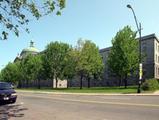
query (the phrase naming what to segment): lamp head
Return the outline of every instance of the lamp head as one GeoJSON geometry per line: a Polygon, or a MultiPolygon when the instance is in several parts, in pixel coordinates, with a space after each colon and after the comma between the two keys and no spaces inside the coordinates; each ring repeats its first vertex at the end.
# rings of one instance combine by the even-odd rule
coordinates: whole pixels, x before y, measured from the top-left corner
{"type": "Polygon", "coordinates": [[[130,4],[129,5],[128,3],[127,8],[133,9],[132,8],[130,4]]]}

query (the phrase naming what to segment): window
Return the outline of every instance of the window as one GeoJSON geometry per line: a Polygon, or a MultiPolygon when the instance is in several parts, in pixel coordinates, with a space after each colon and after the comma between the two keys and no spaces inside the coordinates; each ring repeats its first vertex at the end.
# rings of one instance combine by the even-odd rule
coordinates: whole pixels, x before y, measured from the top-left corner
{"type": "Polygon", "coordinates": [[[157,53],[156,56],[156,60],[155,60],[157,63],[157,53]]]}
{"type": "Polygon", "coordinates": [[[142,45],[143,53],[146,49],[146,42],[143,42],[142,45]]]}
{"type": "Polygon", "coordinates": [[[159,74],[159,67],[158,69],[158,76],[159,74]]]}

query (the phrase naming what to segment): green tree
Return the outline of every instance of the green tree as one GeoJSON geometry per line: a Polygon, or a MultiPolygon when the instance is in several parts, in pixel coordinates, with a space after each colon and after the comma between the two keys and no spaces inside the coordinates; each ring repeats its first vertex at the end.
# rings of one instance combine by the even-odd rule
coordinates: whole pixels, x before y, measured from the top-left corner
{"type": "Polygon", "coordinates": [[[42,76],[41,77],[42,65],[42,60],[40,55],[37,55],[33,56],[35,55],[32,55],[28,56],[29,58],[27,62],[26,67],[29,78],[29,80],[37,80],[38,82],[38,87],[40,90],[40,80],[42,76]]]}
{"type": "Polygon", "coordinates": [[[16,64],[18,70],[17,79],[18,77],[17,82],[17,87],[21,88],[22,86],[22,81],[24,80],[22,70],[21,61],[19,60],[14,63],[15,64],[16,64]]]}
{"type": "Polygon", "coordinates": [[[48,77],[53,80],[55,79],[56,81],[56,89],[57,87],[58,81],[58,77],[59,79],[68,78],[65,76],[69,75],[68,71],[66,70],[68,70],[68,66],[70,66],[70,58],[69,60],[68,55],[70,51],[71,50],[69,45],[65,43],[60,43],[56,41],[57,42],[52,42],[49,44],[47,46],[44,52],[44,58],[43,56],[44,62],[44,69],[45,67],[47,72],[48,70],[48,77]]]}
{"type": "Polygon", "coordinates": [[[31,18],[32,16],[38,20],[40,17],[44,16],[53,12],[56,12],[56,15],[60,15],[61,14],[61,10],[65,7],[65,0],[0,0],[0,18],[1,28],[3,28],[1,33],[2,33],[0,38],[6,40],[4,39],[8,39],[7,38],[9,31],[13,31],[17,37],[18,35],[19,37],[19,30],[22,28],[24,28],[26,32],[29,32],[28,28],[26,26],[31,18]]]}
{"type": "Polygon", "coordinates": [[[0,71],[0,80],[1,82],[3,78],[2,77],[2,73],[0,71]]]}
{"type": "Polygon", "coordinates": [[[136,40],[136,32],[132,31],[130,27],[128,26],[126,26],[116,34],[112,41],[112,45],[113,45],[109,54],[107,63],[108,67],[111,72],[112,73],[118,76],[120,80],[119,85],[120,85],[122,80],[123,78],[125,85],[125,89],[127,86],[127,78],[129,75],[137,70],[139,63],[139,57],[138,40],[136,40]]]}
{"type": "Polygon", "coordinates": [[[43,67],[42,66],[42,62],[41,55],[33,55],[29,54],[28,56],[21,61],[21,73],[23,74],[22,77],[26,82],[27,88],[29,84],[29,81],[37,80],[38,82],[38,88],[40,88],[40,79],[42,74],[41,73],[43,67]]]}
{"type": "Polygon", "coordinates": [[[80,76],[80,89],[82,89],[84,74],[84,68],[83,70],[84,62],[86,61],[82,61],[82,57],[84,56],[81,55],[82,49],[84,45],[84,41],[81,40],[83,39],[79,39],[77,42],[77,45],[74,50],[74,54],[76,63],[76,71],[78,76],[80,76]]]}
{"type": "Polygon", "coordinates": [[[63,67],[61,73],[62,71],[61,78],[63,79],[67,79],[67,81],[68,83],[70,79],[71,80],[76,74],[76,67],[77,63],[74,49],[72,48],[70,48],[70,49],[67,53],[65,57],[63,66],[61,67],[63,67]]]}
{"type": "Polygon", "coordinates": [[[82,81],[84,77],[88,80],[88,89],[90,86],[90,80],[96,76],[101,74],[103,70],[104,67],[101,56],[99,53],[99,49],[98,48],[95,44],[88,40],[84,40],[86,41],[78,41],[79,45],[78,50],[79,50],[77,54],[79,58],[78,59],[77,67],[77,71],[80,76],[80,89],[82,89],[82,81]]]}
{"type": "Polygon", "coordinates": [[[9,62],[3,70],[2,68],[1,75],[1,80],[8,82],[10,82],[16,84],[17,84],[18,80],[19,82],[20,76],[20,75],[18,67],[16,63],[13,63],[9,62]]]}
{"type": "Polygon", "coordinates": [[[21,88],[21,83],[25,83],[27,88],[29,85],[29,81],[31,77],[30,78],[30,73],[28,68],[29,64],[28,66],[29,63],[28,62],[31,57],[31,54],[28,55],[20,61],[20,68],[19,66],[21,73],[22,76],[21,77],[22,79],[19,84],[20,84],[19,88],[20,86],[21,88]]]}

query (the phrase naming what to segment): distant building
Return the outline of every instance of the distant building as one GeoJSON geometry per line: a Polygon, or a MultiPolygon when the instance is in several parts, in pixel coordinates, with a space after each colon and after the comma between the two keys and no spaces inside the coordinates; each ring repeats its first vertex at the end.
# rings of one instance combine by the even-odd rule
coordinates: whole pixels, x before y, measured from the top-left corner
{"type": "MultiPolygon", "coordinates": [[[[34,46],[34,42],[32,41],[30,41],[30,46],[26,48],[24,48],[20,54],[18,54],[14,61],[15,62],[19,60],[21,60],[28,56],[29,54],[34,55],[40,54],[43,52],[39,52],[39,50],[34,46]]],[[[45,87],[51,87],[55,88],[56,87],[56,83],[55,81],[57,80],[40,80],[40,86],[45,87]]],[[[58,88],[67,88],[67,80],[60,80],[58,79],[57,89],[58,88]]],[[[35,80],[34,80],[29,83],[29,87],[34,87],[38,86],[38,82],[35,80]]],[[[26,85],[26,81],[23,81],[21,84],[22,87],[25,87],[26,85]]]]}
{"type": "Polygon", "coordinates": [[[14,61],[15,62],[18,60],[20,60],[24,58],[29,54],[35,55],[39,53],[39,51],[36,47],[35,49],[34,42],[32,41],[30,41],[30,46],[26,48],[24,48],[20,54],[18,54],[14,61]]]}
{"type": "MultiPolygon", "coordinates": [[[[155,34],[149,34],[151,35],[144,36],[142,37],[141,42],[141,50],[142,54],[146,55],[145,56],[142,62],[143,64],[143,79],[145,79],[154,78],[159,79],[159,40],[156,36],[155,34]]],[[[117,83],[117,77],[113,76],[111,76],[109,72],[107,67],[106,67],[104,72],[103,79],[107,85],[113,85],[117,83]]],[[[103,59],[103,63],[105,64],[107,63],[107,59],[110,51],[111,49],[111,47],[106,48],[102,49],[101,48],[100,53],[103,59]]],[[[129,84],[133,84],[137,83],[138,75],[134,76],[133,76],[129,78],[129,84]],[[134,81],[131,80],[133,79],[134,81]]]]}
{"type": "MultiPolygon", "coordinates": [[[[141,51],[145,56],[143,62],[142,60],[143,66],[143,80],[151,78],[154,78],[159,79],[159,40],[154,33],[149,35],[145,36],[142,37],[141,42],[141,51]]],[[[92,80],[91,82],[91,86],[114,86],[118,85],[119,81],[117,77],[118,76],[112,75],[108,69],[108,67],[105,67],[104,72],[102,79],[103,80],[92,80]]],[[[22,52],[16,57],[14,61],[23,59],[24,58],[29,54],[34,54],[32,55],[40,54],[39,50],[36,47],[35,49],[34,43],[32,40],[29,47],[22,50],[22,52]]],[[[58,85],[56,85],[60,88],[64,88],[68,86],[73,87],[77,87],[80,85],[78,76],[75,79],[71,80],[67,83],[67,80],[62,80],[64,81],[58,80],[58,85]]],[[[109,48],[100,49],[99,52],[100,53],[103,60],[103,63],[106,65],[110,50],[111,50],[111,47],[107,47],[109,48]]],[[[47,87],[55,87],[55,79],[54,81],[50,80],[42,80],[41,83],[42,86],[47,87]]],[[[128,85],[137,84],[138,82],[138,74],[134,75],[136,76],[130,76],[128,79],[128,85]]],[[[83,86],[87,86],[87,82],[85,79],[83,82],[83,86]]],[[[36,86],[37,83],[34,81],[36,83],[32,83],[32,86],[36,86]]]]}

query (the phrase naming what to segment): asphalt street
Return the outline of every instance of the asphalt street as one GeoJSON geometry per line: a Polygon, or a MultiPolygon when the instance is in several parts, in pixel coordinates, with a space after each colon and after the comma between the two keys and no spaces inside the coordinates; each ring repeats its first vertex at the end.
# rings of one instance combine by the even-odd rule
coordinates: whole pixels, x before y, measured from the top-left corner
{"type": "Polygon", "coordinates": [[[121,95],[113,95],[115,96],[109,95],[75,95],[51,94],[29,93],[24,93],[20,92],[19,94],[18,92],[18,99],[16,103],[15,104],[5,105],[0,106],[0,120],[8,120],[6,119],[13,120],[159,120],[159,96],[139,96],[131,95],[133,96],[121,95]]]}

